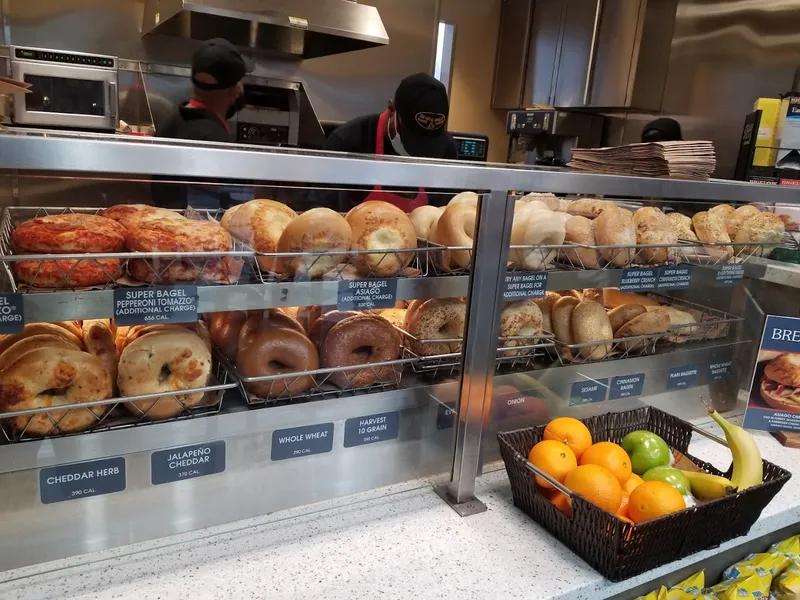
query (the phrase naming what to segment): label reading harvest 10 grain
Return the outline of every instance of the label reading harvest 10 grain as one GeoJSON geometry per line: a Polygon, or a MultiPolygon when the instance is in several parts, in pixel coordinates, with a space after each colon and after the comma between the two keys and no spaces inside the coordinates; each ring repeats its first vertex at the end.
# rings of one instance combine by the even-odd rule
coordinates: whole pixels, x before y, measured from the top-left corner
{"type": "Polygon", "coordinates": [[[198,305],[197,286],[156,286],[144,288],[126,288],[114,290],[114,318],[118,326],[126,326],[163,323],[184,323],[197,321],[198,305]]]}
{"type": "Polygon", "coordinates": [[[24,309],[22,295],[13,293],[0,294],[0,334],[11,334],[21,332],[24,328],[24,309]]]}
{"type": "Polygon", "coordinates": [[[395,307],[397,282],[396,278],[383,279],[345,280],[339,282],[338,287],[337,306],[338,310],[365,310],[391,308],[395,307]]]}
{"type": "Polygon", "coordinates": [[[505,280],[505,287],[503,297],[504,301],[511,301],[535,298],[544,298],[547,287],[548,272],[516,272],[514,273],[506,273],[505,280]]]}

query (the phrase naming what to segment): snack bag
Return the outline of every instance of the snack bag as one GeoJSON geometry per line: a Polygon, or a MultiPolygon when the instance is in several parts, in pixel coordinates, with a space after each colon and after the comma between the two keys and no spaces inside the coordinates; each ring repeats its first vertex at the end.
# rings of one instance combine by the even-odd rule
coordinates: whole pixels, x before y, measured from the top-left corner
{"type": "Polygon", "coordinates": [[[666,600],[667,596],[667,589],[665,586],[661,586],[659,590],[656,590],[647,594],[648,595],[638,597],[634,600],[666,600]]]}
{"type": "Polygon", "coordinates": [[[770,552],[749,555],[743,560],[736,563],[724,571],[722,575],[722,581],[739,578],[754,574],[771,579],[782,572],[790,564],[790,558],[779,552],[770,552]]]}
{"type": "Polygon", "coordinates": [[[772,553],[780,553],[788,556],[792,560],[796,560],[800,559],[800,535],[796,535],[775,544],[769,548],[767,552],[772,553]]]}
{"type": "Polygon", "coordinates": [[[668,590],[666,596],[666,600],[692,600],[699,597],[705,585],[705,580],[704,571],[701,570],[680,582],[668,590]]]}
{"type": "Polygon", "coordinates": [[[764,576],[754,573],[743,576],[734,579],[724,580],[716,585],[705,589],[699,598],[703,600],[744,600],[748,599],[765,600],[769,597],[771,580],[771,576],[768,574],[764,576]]]}
{"type": "Polygon", "coordinates": [[[771,600],[800,600],[800,562],[794,560],[785,571],[776,578],[773,582],[771,590],[771,600]]]}

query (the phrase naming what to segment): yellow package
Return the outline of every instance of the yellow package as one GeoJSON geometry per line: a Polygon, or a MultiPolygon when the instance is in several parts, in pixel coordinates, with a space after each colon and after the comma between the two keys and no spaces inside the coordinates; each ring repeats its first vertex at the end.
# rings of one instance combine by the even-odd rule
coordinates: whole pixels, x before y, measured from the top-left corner
{"type": "Polygon", "coordinates": [[[669,589],[666,595],[666,600],[693,600],[699,597],[705,585],[705,580],[704,571],[701,570],[682,581],[669,589]]]}
{"type": "Polygon", "coordinates": [[[699,599],[706,600],[744,600],[748,599],[763,600],[769,597],[771,580],[771,576],[768,574],[764,576],[754,573],[733,579],[725,580],[710,588],[705,589],[699,599]]]}
{"type": "Polygon", "coordinates": [[[773,553],[781,553],[787,555],[790,559],[795,560],[800,559],[800,535],[796,535],[775,544],[769,548],[768,552],[773,553]]]}
{"type": "Polygon", "coordinates": [[[776,578],[773,582],[771,590],[771,600],[800,600],[800,562],[794,560],[785,571],[776,578]]]}
{"type": "Polygon", "coordinates": [[[733,579],[740,578],[754,573],[763,577],[767,577],[771,578],[781,573],[790,564],[790,558],[779,552],[769,552],[765,553],[753,554],[747,556],[744,560],[736,563],[724,571],[722,577],[723,581],[733,579]]]}
{"type": "Polygon", "coordinates": [[[667,588],[661,585],[661,589],[651,592],[644,596],[637,597],[635,600],[666,600],[667,588]]]}

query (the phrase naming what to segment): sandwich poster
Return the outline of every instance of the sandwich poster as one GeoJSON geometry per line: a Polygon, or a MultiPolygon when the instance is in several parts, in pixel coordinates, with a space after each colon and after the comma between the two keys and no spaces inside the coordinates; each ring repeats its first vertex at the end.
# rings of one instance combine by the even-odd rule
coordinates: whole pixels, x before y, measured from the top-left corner
{"type": "Polygon", "coordinates": [[[796,432],[800,431],[800,318],[768,315],[766,320],[755,371],[743,425],[747,429],[773,431],[796,432]]]}

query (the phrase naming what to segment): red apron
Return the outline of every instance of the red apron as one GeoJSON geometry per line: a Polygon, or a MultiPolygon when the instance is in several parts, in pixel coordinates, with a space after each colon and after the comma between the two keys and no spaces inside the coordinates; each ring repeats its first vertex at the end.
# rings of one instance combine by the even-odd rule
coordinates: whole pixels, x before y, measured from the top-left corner
{"type": "MultiPolygon", "coordinates": [[[[429,204],[428,197],[423,187],[419,189],[419,194],[414,198],[407,198],[388,192],[382,191],[382,186],[377,185],[363,201],[382,201],[390,203],[408,213],[419,207],[429,204]]],[[[380,115],[377,127],[376,140],[376,148],[375,153],[378,155],[384,155],[384,140],[389,114],[387,110],[380,115]]]]}
{"type": "Polygon", "coordinates": [[[227,134],[230,138],[232,132],[229,125],[225,119],[220,115],[214,111],[205,103],[194,99],[190,99],[187,105],[197,108],[201,108],[207,110],[216,116],[223,126],[227,134]]]}

